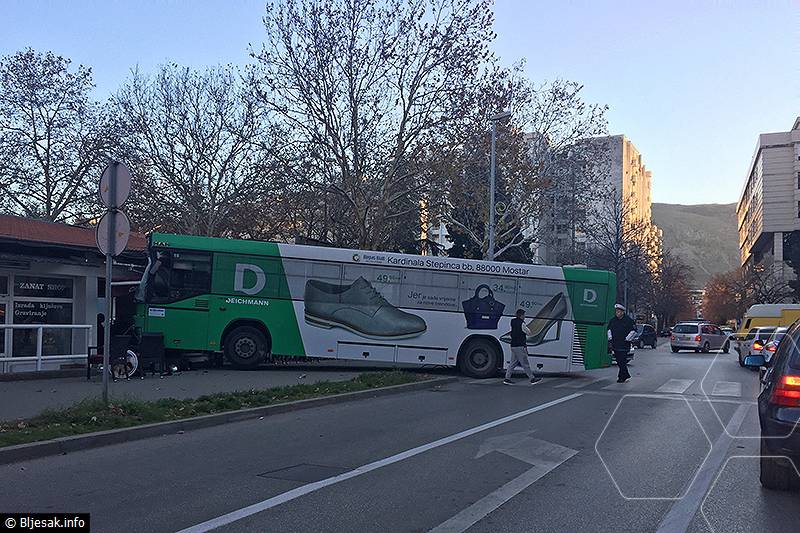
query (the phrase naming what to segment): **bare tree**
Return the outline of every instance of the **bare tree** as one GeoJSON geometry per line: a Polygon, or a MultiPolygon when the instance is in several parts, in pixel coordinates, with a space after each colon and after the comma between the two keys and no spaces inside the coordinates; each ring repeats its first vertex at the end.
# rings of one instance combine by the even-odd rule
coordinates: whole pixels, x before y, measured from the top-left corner
{"type": "Polygon", "coordinates": [[[587,262],[591,266],[608,270],[616,274],[618,285],[618,296],[630,307],[635,308],[637,304],[649,304],[648,291],[658,258],[653,256],[655,251],[647,239],[649,233],[647,221],[637,220],[633,215],[633,208],[631,204],[623,201],[622,195],[612,188],[594,202],[592,212],[584,229],[587,236],[587,262]]]}
{"type": "Polygon", "coordinates": [[[312,155],[317,171],[299,177],[328,199],[337,198],[325,224],[328,233],[323,239],[338,244],[369,248],[386,247],[397,226],[408,225],[418,216],[419,205],[431,185],[431,176],[420,168],[419,159],[426,155],[426,147],[435,142],[465,112],[459,102],[489,50],[492,17],[489,0],[295,0],[282,0],[269,5],[264,19],[268,38],[262,50],[254,54],[263,70],[259,86],[262,101],[285,120],[296,151],[312,155]]]}
{"type": "Polygon", "coordinates": [[[89,97],[93,86],[90,68],[80,65],[73,70],[69,59],[48,52],[39,53],[29,48],[0,59],[0,191],[0,207],[9,213],[55,221],[73,221],[82,219],[94,211],[96,191],[94,185],[107,161],[106,154],[109,137],[101,107],[89,97]]]}
{"type": "Polygon", "coordinates": [[[652,281],[652,306],[658,322],[658,327],[664,327],[668,324],[674,323],[681,316],[690,312],[692,305],[690,297],[690,284],[692,276],[692,269],[679,257],[674,255],[667,250],[661,256],[658,269],[654,274],[652,281]]]}
{"type": "Polygon", "coordinates": [[[703,312],[705,317],[719,323],[734,319],[741,318],[751,305],[760,304],[782,303],[793,300],[794,292],[789,282],[774,272],[770,265],[758,265],[754,267],[741,268],[716,275],[706,284],[703,302],[703,312]]]}
{"type": "Polygon", "coordinates": [[[136,227],[142,230],[158,230],[212,236],[270,236],[276,232],[283,218],[281,195],[284,180],[278,173],[270,151],[264,149],[273,137],[265,112],[241,82],[238,73],[230,68],[213,68],[200,72],[173,65],[163,66],[153,77],[134,70],[131,77],[111,99],[123,140],[123,157],[130,161],[134,170],[135,185],[129,212],[136,227]]]}
{"type": "Polygon", "coordinates": [[[524,77],[524,61],[510,69],[492,68],[486,72],[475,86],[470,102],[470,120],[464,123],[456,140],[452,167],[448,173],[449,205],[443,216],[458,246],[473,250],[466,255],[485,256],[488,251],[488,187],[490,148],[489,117],[498,111],[508,109],[513,113],[509,120],[497,124],[497,161],[496,200],[498,207],[495,221],[496,235],[496,256],[501,259],[529,260],[531,242],[539,240],[544,215],[549,212],[553,202],[547,193],[558,184],[567,190],[567,175],[572,176],[572,197],[582,195],[576,172],[567,173],[568,165],[574,165],[589,152],[580,149],[579,139],[605,131],[605,107],[585,103],[580,96],[581,87],[575,83],[561,80],[537,86],[524,77]]]}

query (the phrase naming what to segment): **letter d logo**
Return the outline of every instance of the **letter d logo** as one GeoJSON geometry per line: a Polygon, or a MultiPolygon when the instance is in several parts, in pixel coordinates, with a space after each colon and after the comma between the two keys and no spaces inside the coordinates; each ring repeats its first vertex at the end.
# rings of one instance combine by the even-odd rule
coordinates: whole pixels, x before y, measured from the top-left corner
{"type": "Polygon", "coordinates": [[[597,294],[595,290],[591,289],[584,289],[583,295],[583,299],[584,303],[591,303],[595,302],[597,298],[597,294]]]}
{"type": "Polygon", "coordinates": [[[256,295],[265,287],[266,279],[264,271],[258,266],[251,264],[239,264],[237,263],[235,268],[234,291],[241,292],[247,295],[256,295]],[[245,287],[244,284],[245,271],[249,271],[255,273],[255,284],[249,287],[245,287]]]}

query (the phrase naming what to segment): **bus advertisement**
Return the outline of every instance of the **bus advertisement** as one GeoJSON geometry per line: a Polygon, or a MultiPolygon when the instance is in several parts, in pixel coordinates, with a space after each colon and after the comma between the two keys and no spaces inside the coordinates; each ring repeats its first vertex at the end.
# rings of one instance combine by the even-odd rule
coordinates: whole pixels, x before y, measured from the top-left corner
{"type": "Polygon", "coordinates": [[[609,366],[606,326],[612,315],[617,282],[613,273],[586,269],[496,262],[193,236],[152,234],[149,241],[149,262],[137,294],[136,326],[141,333],[161,334],[167,351],[222,353],[235,368],[250,368],[277,357],[308,357],[414,365],[456,366],[467,375],[481,378],[495,375],[510,362],[510,321],[518,307],[525,310],[530,332],[527,341],[531,367],[537,372],[570,372],[609,366]]]}

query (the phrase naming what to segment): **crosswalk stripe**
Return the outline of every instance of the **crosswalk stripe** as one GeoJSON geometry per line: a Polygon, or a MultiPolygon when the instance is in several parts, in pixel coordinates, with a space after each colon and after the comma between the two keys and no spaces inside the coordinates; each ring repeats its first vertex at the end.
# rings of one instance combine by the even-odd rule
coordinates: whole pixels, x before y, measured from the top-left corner
{"type": "Polygon", "coordinates": [[[583,388],[596,383],[606,381],[608,378],[583,379],[577,378],[579,379],[570,379],[564,383],[555,386],[554,388],[567,388],[576,389],[583,388]]]}
{"type": "Polygon", "coordinates": [[[731,396],[740,397],[742,393],[742,384],[738,382],[719,381],[715,383],[712,393],[712,395],[717,396],[731,396]]]}
{"type": "Polygon", "coordinates": [[[696,380],[684,379],[671,379],[657,389],[655,392],[662,393],[666,393],[681,394],[687,390],[694,382],[696,380]]]}

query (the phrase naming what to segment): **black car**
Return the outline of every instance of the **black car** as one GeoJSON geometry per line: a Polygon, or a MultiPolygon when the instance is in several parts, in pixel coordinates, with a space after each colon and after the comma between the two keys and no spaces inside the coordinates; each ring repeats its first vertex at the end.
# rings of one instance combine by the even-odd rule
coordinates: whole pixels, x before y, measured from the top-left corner
{"type": "Polygon", "coordinates": [[[765,488],[777,490],[800,490],[800,431],[795,431],[795,427],[800,421],[800,344],[800,321],[791,327],[780,343],[774,355],[768,361],[761,355],[750,355],[745,358],[745,365],[753,367],[766,367],[762,380],[762,389],[758,398],[759,417],[761,429],[760,478],[762,484],[765,488]]]}
{"type": "Polygon", "coordinates": [[[633,345],[640,349],[647,345],[653,348],[657,348],[657,336],[655,328],[651,325],[647,324],[636,324],[636,336],[633,341],[633,345]]]}

